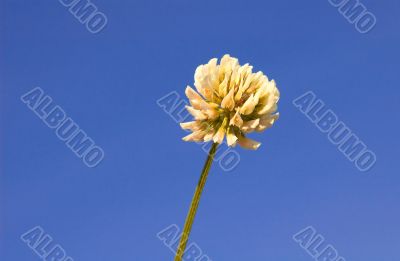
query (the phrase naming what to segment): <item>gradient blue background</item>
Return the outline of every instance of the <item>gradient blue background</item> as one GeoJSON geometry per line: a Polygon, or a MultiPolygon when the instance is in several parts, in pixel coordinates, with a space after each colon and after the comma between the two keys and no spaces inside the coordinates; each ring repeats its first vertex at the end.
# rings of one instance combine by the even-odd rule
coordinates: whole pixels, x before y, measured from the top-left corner
{"type": "Polygon", "coordinates": [[[119,261],[138,260],[142,261],[173,260],[173,254],[156,236],[157,232],[174,222],[182,227],[199,174],[206,156],[199,146],[181,141],[184,131],[155,104],[157,99],[174,90],[183,95],[185,86],[193,83],[194,68],[210,59],[228,53],[264,72],[277,81],[281,94],[279,105],[281,117],[274,127],[262,134],[252,135],[264,144],[255,152],[238,149],[242,161],[234,171],[227,173],[214,164],[203,196],[191,237],[213,261],[271,260],[280,261],[308,261],[313,259],[292,240],[292,235],[310,224],[348,260],[378,261],[397,261],[400,229],[399,123],[400,5],[399,0],[361,1],[378,19],[376,27],[369,34],[360,34],[327,0],[291,1],[227,1],[139,0],[93,1],[109,20],[107,27],[97,35],[90,34],[58,1],[2,0],[0,6],[1,131],[0,261],[40,260],[20,239],[20,235],[38,224],[76,260],[119,261]],[[362,173],[338,151],[316,127],[292,105],[292,100],[308,90],[314,91],[377,155],[377,164],[370,172],[362,173]],[[43,88],[105,151],[105,159],[98,167],[91,169],[85,166],[18,97],[37,86],[43,88]]]}

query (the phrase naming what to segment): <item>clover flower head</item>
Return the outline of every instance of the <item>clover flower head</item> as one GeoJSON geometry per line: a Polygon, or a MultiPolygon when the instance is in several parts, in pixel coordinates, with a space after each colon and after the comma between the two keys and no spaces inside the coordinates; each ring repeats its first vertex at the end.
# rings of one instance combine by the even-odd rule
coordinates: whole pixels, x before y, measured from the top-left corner
{"type": "Polygon", "coordinates": [[[194,117],[194,121],[181,123],[182,128],[193,132],[182,139],[185,141],[205,142],[213,140],[216,143],[221,144],[226,136],[227,146],[233,146],[237,144],[244,148],[256,150],[260,145],[260,143],[246,137],[247,134],[255,131],[260,132],[272,126],[279,116],[277,112],[277,104],[280,95],[274,80],[269,81],[267,77],[260,71],[256,73],[252,73],[252,67],[248,64],[241,66],[237,59],[225,54],[218,65],[218,58],[211,59],[207,64],[201,65],[195,71],[195,90],[188,86],[185,92],[190,102],[191,106],[185,106],[189,113],[194,117]]]}

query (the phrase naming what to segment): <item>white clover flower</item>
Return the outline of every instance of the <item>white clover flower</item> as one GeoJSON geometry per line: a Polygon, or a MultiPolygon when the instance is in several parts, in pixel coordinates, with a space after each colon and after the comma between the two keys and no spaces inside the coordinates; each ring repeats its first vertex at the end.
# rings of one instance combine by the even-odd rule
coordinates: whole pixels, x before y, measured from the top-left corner
{"type": "Polygon", "coordinates": [[[272,126],[279,116],[277,112],[277,104],[280,95],[274,80],[269,81],[267,77],[261,72],[253,73],[252,68],[249,64],[239,65],[238,59],[226,55],[221,59],[220,64],[217,64],[217,58],[211,59],[206,65],[201,65],[196,69],[195,76],[195,85],[197,92],[188,85],[185,92],[190,102],[191,106],[186,107],[189,113],[194,117],[194,121],[181,123],[181,127],[192,131],[193,132],[182,139],[185,141],[207,142],[212,140],[216,143],[221,144],[226,136],[228,146],[234,146],[238,144],[242,147],[248,149],[257,149],[260,145],[260,143],[246,137],[247,134],[255,131],[260,132],[272,126]]]}

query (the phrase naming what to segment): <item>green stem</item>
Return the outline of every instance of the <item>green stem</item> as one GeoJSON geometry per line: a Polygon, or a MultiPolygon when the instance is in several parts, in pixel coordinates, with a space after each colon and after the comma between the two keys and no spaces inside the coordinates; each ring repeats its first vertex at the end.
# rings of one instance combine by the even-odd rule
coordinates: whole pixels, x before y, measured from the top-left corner
{"type": "Polygon", "coordinates": [[[184,254],[187,243],[191,230],[192,226],[198,207],[202,191],[203,191],[212,162],[218,146],[218,143],[213,143],[204,166],[197,186],[191,203],[189,212],[186,218],[184,228],[176,254],[174,261],[181,261],[184,254]]]}

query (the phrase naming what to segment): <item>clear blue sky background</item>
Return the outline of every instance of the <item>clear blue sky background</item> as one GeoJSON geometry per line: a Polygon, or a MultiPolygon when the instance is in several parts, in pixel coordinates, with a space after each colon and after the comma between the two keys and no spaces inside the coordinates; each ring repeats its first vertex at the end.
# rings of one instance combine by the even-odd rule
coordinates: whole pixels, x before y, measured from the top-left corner
{"type": "Polygon", "coordinates": [[[173,254],[156,236],[157,232],[173,223],[182,225],[206,155],[198,145],[180,141],[185,132],[155,103],[157,99],[174,90],[183,96],[185,85],[193,83],[194,68],[210,59],[228,53],[264,72],[277,81],[281,94],[279,105],[281,117],[274,127],[264,133],[251,136],[264,143],[257,152],[238,149],[242,160],[236,169],[228,173],[213,165],[203,196],[191,237],[213,261],[273,260],[278,261],[307,261],[313,259],[292,240],[292,235],[310,224],[348,260],[378,261],[397,261],[400,229],[399,123],[400,5],[399,0],[361,1],[378,19],[376,27],[369,34],[360,34],[327,0],[289,1],[227,1],[139,0],[93,1],[109,20],[107,27],[97,35],[90,34],[57,0],[44,1],[1,0],[0,9],[1,136],[0,175],[0,261],[41,260],[18,237],[29,229],[39,224],[74,260],[119,261],[142,261],[173,260],[173,254]],[[308,90],[314,91],[377,155],[377,165],[367,173],[359,172],[293,104],[292,100],[308,90]],[[43,88],[105,151],[105,160],[96,168],[87,168],[18,97],[37,86],[43,88]]]}

